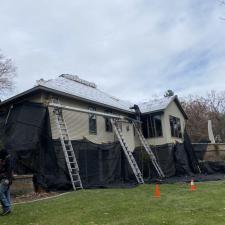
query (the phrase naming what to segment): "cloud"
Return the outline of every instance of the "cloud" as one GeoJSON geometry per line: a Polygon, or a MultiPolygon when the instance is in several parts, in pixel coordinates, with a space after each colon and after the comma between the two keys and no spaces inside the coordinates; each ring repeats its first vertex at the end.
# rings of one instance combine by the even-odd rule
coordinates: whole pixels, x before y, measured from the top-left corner
{"type": "Polygon", "coordinates": [[[203,94],[211,89],[223,90],[225,59],[225,22],[219,19],[225,12],[225,8],[216,1],[184,0],[165,1],[161,0],[141,0],[107,1],[99,0],[93,1],[81,0],[74,1],[70,0],[38,1],[21,0],[17,3],[11,0],[3,0],[1,4],[0,13],[1,28],[0,47],[6,55],[13,58],[18,69],[17,88],[17,93],[33,86],[36,80],[42,78],[49,79],[63,73],[77,74],[83,78],[97,83],[100,88],[113,95],[121,98],[136,101],[147,99],[156,94],[162,96],[165,90],[172,89],[181,96],[196,93],[203,94]]]}

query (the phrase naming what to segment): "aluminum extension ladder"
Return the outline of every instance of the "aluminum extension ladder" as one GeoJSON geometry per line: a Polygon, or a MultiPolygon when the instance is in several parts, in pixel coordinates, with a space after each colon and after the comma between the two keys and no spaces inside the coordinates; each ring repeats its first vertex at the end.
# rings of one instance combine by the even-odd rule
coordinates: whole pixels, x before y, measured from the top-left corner
{"type": "Polygon", "coordinates": [[[131,151],[129,151],[129,148],[126,142],[122,133],[122,131],[118,125],[116,120],[111,118],[110,121],[117,136],[128,161],[136,178],[136,179],[139,184],[143,184],[144,182],[141,171],[140,170],[134,157],[133,156],[131,151]]]}
{"type": "Polygon", "coordinates": [[[135,122],[132,122],[135,129],[142,144],[148,154],[149,155],[154,167],[156,170],[158,174],[161,178],[164,178],[165,176],[163,172],[156,159],[156,158],[149,145],[142,133],[140,129],[135,122]]]}
{"type": "Polygon", "coordinates": [[[57,103],[59,106],[55,106],[53,110],[53,111],[55,115],[56,123],[59,131],[61,144],[64,154],[68,170],[70,177],[71,183],[73,187],[74,190],[80,189],[84,189],[83,188],[79,172],[79,168],[78,165],[74,151],[68,132],[68,131],[65,120],[63,116],[63,113],[62,108],[60,108],[60,103],[57,99],[57,103]]]}

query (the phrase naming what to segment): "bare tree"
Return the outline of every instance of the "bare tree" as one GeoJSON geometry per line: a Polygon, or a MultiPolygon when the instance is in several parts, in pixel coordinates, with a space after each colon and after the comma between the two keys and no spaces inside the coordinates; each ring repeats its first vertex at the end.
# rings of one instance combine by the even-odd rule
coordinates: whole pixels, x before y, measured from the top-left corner
{"type": "Polygon", "coordinates": [[[187,129],[193,142],[200,142],[208,139],[208,131],[207,126],[208,120],[211,120],[212,122],[214,134],[218,142],[225,142],[225,92],[218,92],[212,91],[206,95],[206,97],[193,96],[189,96],[183,103],[184,108],[189,118],[187,122],[187,129]]]}
{"type": "Polygon", "coordinates": [[[14,79],[16,75],[16,68],[13,64],[13,63],[11,59],[7,58],[2,54],[0,52],[0,95],[1,95],[8,91],[12,90],[14,83],[14,79]]]}

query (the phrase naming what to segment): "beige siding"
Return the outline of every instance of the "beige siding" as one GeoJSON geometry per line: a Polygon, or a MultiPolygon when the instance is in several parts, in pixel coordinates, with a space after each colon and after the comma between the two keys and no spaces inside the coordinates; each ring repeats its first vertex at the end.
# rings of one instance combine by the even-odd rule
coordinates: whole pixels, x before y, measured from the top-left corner
{"type": "MultiPolygon", "coordinates": [[[[173,143],[176,141],[182,142],[183,140],[184,139],[176,138],[172,137],[171,134],[170,124],[169,117],[170,115],[173,116],[180,118],[181,122],[181,125],[182,133],[184,132],[185,122],[184,116],[183,115],[180,110],[177,106],[175,102],[172,102],[167,108],[161,116],[162,126],[163,133],[163,137],[150,138],[148,139],[147,140],[150,145],[162,145],[168,143],[173,143]]],[[[136,146],[141,146],[136,137],[136,146]]]]}
{"type": "Polygon", "coordinates": [[[162,128],[163,136],[161,137],[151,138],[147,139],[149,144],[152,145],[162,145],[166,143],[167,143],[167,139],[166,124],[165,115],[164,112],[161,116],[162,128]]]}
{"type": "Polygon", "coordinates": [[[183,142],[183,139],[177,138],[175,138],[171,136],[171,132],[170,125],[169,116],[173,116],[179,118],[180,118],[181,124],[182,135],[184,133],[185,123],[185,119],[183,115],[177,106],[175,102],[172,102],[165,111],[165,121],[166,127],[165,125],[165,130],[167,137],[167,143],[174,143],[176,141],[183,142]]]}
{"type": "Polygon", "coordinates": [[[125,140],[130,150],[133,151],[135,148],[135,144],[134,133],[133,126],[132,124],[127,122],[123,122],[122,125],[122,130],[124,137],[125,140]]]}
{"type": "MultiPolygon", "coordinates": [[[[97,116],[97,134],[89,134],[89,117],[88,113],[83,113],[72,111],[67,110],[63,110],[63,113],[70,137],[71,140],[77,140],[85,138],[95,143],[107,143],[116,141],[117,139],[114,132],[105,132],[105,118],[102,116],[97,116]]],[[[131,124],[122,122],[122,128],[125,140],[126,140],[129,147],[132,151],[135,147],[133,133],[133,128],[131,124]]],[[[89,104],[68,99],[64,98],[60,99],[61,104],[74,107],[78,107],[84,109],[88,109],[89,106],[93,106],[96,107],[96,111],[100,112],[104,112],[105,108],[89,104]]],[[[49,108],[50,116],[51,127],[53,139],[59,139],[59,134],[58,130],[56,126],[55,118],[53,113],[53,109],[51,107],[49,108]]]]}
{"type": "MultiPolygon", "coordinates": [[[[95,143],[104,143],[113,142],[117,140],[117,138],[113,132],[105,132],[105,119],[101,116],[97,116],[97,134],[89,134],[89,115],[86,113],[75,112],[75,111],[64,110],[63,112],[68,129],[71,140],[77,140],[85,138],[95,143]]],[[[162,145],[168,143],[172,143],[176,140],[181,142],[183,139],[175,138],[171,137],[169,118],[170,115],[180,118],[181,121],[182,131],[183,132],[185,124],[185,120],[182,113],[180,111],[175,102],[172,102],[161,116],[162,121],[163,137],[153,138],[146,139],[150,145],[162,145]]],[[[133,151],[135,147],[140,146],[141,144],[137,134],[134,137],[134,129],[132,125],[126,122],[122,122],[122,128],[124,137],[128,145],[130,150],[133,151]]],[[[95,107],[98,112],[103,112],[106,108],[71,99],[63,97],[60,97],[60,101],[62,105],[77,107],[83,109],[88,109],[89,105],[95,107]]],[[[51,127],[53,139],[59,139],[59,132],[56,126],[54,115],[51,108],[49,108],[50,116],[51,127]]],[[[43,103],[47,103],[50,98],[50,95],[40,94],[29,98],[28,100],[35,102],[43,103]]],[[[112,112],[119,115],[126,115],[126,114],[114,111],[112,112]]]]}
{"type": "MultiPolygon", "coordinates": [[[[165,126],[166,128],[165,120],[165,116],[163,113],[161,116],[162,127],[163,135],[162,137],[150,138],[147,139],[147,140],[150,146],[151,145],[162,145],[166,143],[167,143],[167,132],[165,132],[165,126]]],[[[135,146],[137,147],[141,146],[141,143],[138,137],[138,135],[139,134],[135,133],[135,146]]]]}

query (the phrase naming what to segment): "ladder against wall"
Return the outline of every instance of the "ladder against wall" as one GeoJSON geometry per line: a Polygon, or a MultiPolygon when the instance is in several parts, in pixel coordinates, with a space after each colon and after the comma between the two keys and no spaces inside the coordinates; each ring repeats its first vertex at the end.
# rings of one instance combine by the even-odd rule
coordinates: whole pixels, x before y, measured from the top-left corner
{"type": "Polygon", "coordinates": [[[128,146],[123,135],[122,131],[119,126],[116,119],[111,118],[110,120],[111,122],[116,135],[121,145],[127,159],[135,176],[137,181],[139,184],[143,184],[144,182],[141,171],[140,170],[136,162],[134,157],[133,156],[131,151],[130,151],[128,146]]]}
{"type": "Polygon", "coordinates": [[[159,176],[159,177],[164,178],[165,176],[161,168],[158,163],[156,158],[149,145],[147,141],[143,135],[141,130],[139,126],[134,122],[132,122],[135,130],[136,130],[136,134],[137,133],[142,145],[143,145],[143,146],[145,150],[148,154],[149,155],[153,165],[157,172],[159,176]]]}
{"type": "Polygon", "coordinates": [[[57,105],[54,106],[53,110],[55,117],[56,124],[59,131],[60,136],[60,140],[63,151],[65,158],[69,174],[72,186],[74,190],[83,189],[83,188],[79,172],[79,168],[71,141],[63,114],[63,111],[61,107],[60,109],[60,104],[58,100],[57,105]]]}

